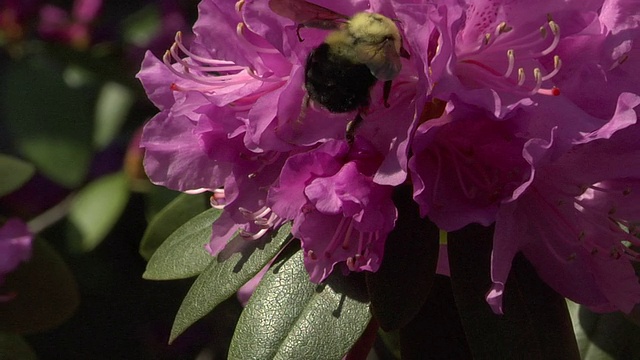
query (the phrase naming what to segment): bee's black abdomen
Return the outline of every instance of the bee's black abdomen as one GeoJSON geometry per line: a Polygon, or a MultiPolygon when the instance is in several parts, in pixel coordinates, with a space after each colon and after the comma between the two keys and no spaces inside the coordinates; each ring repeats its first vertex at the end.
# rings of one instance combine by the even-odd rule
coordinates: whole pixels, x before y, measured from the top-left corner
{"type": "Polygon", "coordinates": [[[315,101],[331,112],[340,113],[352,111],[369,105],[370,97],[370,90],[377,80],[371,73],[368,67],[363,64],[357,64],[330,53],[329,45],[323,44],[310,53],[307,59],[305,71],[305,86],[311,100],[315,101]]]}

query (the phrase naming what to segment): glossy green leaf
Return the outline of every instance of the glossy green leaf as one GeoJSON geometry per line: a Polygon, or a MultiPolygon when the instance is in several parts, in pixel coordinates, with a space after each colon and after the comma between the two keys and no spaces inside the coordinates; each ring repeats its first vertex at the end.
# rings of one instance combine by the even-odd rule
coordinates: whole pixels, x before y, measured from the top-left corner
{"type": "Polygon", "coordinates": [[[229,359],[341,359],[358,339],[367,326],[371,318],[368,300],[362,274],[354,273],[346,277],[335,271],[325,284],[318,285],[310,282],[308,274],[304,267],[302,251],[297,250],[291,245],[266,274],[249,301],[238,322],[229,351],[229,359]]]}
{"type": "Polygon", "coordinates": [[[581,359],[588,360],[640,359],[640,328],[621,313],[619,312],[599,314],[591,311],[587,308],[571,302],[567,302],[571,313],[575,333],[580,351],[581,359]]]}
{"type": "Polygon", "coordinates": [[[429,220],[420,218],[418,206],[412,199],[412,188],[408,186],[403,186],[396,189],[394,196],[394,202],[398,210],[398,218],[395,228],[389,235],[385,244],[385,251],[383,261],[380,268],[376,273],[366,273],[366,281],[371,301],[372,312],[382,328],[386,331],[395,330],[407,324],[418,312],[427,298],[436,269],[439,249],[439,229],[429,220]]]}
{"type": "Polygon", "coordinates": [[[128,180],[124,173],[115,173],[98,179],[85,186],[76,196],[73,201],[69,213],[69,219],[80,238],[69,246],[75,251],[84,252],[93,250],[105,237],[116,223],[126,206],[129,196],[128,180]]]}
{"type": "Polygon", "coordinates": [[[167,206],[179,196],[183,193],[163,187],[163,186],[150,185],[148,189],[144,194],[145,202],[145,216],[149,223],[167,206]]]}
{"type": "Polygon", "coordinates": [[[176,230],[190,219],[210,208],[207,196],[203,194],[192,195],[186,194],[180,194],[153,218],[146,229],[140,245],[140,253],[145,260],[149,260],[153,254],[164,241],[176,230]]]}
{"type": "Polygon", "coordinates": [[[37,357],[33,350],[25,340],[24,338],[18,335],[9,333],[0,333],[0,359],[7,360],[36,360],[37,357]]]}
{"type": "Polygon", "coordinates": [[[0,331],[4,331],[25,334],[43,331],[60,325],[73,314],[79,303],[79,295],[76,282],[72,274],[58,253],[43,240],[35,238],[31,260],[21,264],[16,270],[8,275],[3,288],[15,293],[17,297],[7,302],[0,302],[0,331]]]}
{"type": "Polygon", "coordinates": [[[76,187],[83,181],[86,175],[92,154],[93,104],[96,90],[85,82],[81,85],[64,81],[64,65],[42,57],[33,57],[10,65],[4,69],[1,85],[3,90],[0,94],[0,114],[10,138],[21,155],[35,165],[38,170],[51,179],[67,187],[76,187]]]}
{"type": "Polygon", "coordinates": [[[571,322],[564,299],[544,283],[537,275],[532,265],[521,255],[516,256],[506,285],[503,300],[504,315],[497,315],[493,313],[484,298],[491,285],[490,269],[493,229],[475,225],[470,225],[458,231],[449,233],[448,250],[452,287],[454,296],[473,357],[483,359],[507,358],[548,359],[551,353],[557,359],[579,359],[579,354],[571,322]]]}
{"type": "Polygon", "coordinates": [[[423,358],[436,359],[454,359],[459,360],[472,359],[471,353],[464,332],[453,295],[450,278],[443,275],[436,275],[427,299],[419,313],[405,326],[400,329],[400,342],[402,359],[419,359],[423,358]]]}
{"type": "Polygon", "coordinates": [[[122,85],[115,82],[108,82],[102,86],[96,105],[94,140],[96,148],[101,149],[105,148],[118,134],[125,121],[130,108],[134,100],[133,91],[122,85]]]}
{"type": "Polygon", "coordinates": [[[198,277],[184,299],[176,316],[169,341],[172,341],[194,323],[207,314],[222,302],[237,292],[239,288],[251,279],[270,262],[291,238],[290,232],[291,224],[285,224],[276,232],[269,233],[258,240],[246,240],[239,236],[235,237],[227,246],[209,265],[198,277]]]}
{"type": "Polygon", "coordinates": [[[0,154],[0,197],[10,193],[18,189],[34,175],[35,171],[35,167],[31,164],[14,157],[2,154],[0,154]]]}
{"type": "Polygon", "coordinates": [[[222,210],[210,208],[185,223],[181,226],[167,238],[153,254],[148,263],[142,278],[153,280],[170,280],[187,278],[200,274],[214,258],[206,251],[204,247],[210,240],[211,236],[212,226],[221,214],[222,210]]]}

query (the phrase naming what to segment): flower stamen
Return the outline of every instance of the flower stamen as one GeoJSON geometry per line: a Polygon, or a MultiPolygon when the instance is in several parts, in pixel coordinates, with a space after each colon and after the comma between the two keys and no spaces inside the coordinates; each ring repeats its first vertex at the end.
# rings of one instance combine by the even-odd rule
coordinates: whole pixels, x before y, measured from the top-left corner
{"type": "Polygon", "coordinates": [[[497,25],[493,33],[487,33],[482,39],[479,46],[471,46],[465,49],[459,44],[458,71],[463,80],[475,83],[473,86],[487,87],[499,90],[521,93],[528,96],[536,94],[556,96],[560,93],[556,87],[544,88],[543,82],[548,81],[558,74],[562,64],[558,55],[554,56],[553,69],[546,74],[540,66],[534,66],[539,58],[548,55],[554,51],[560,42],[560,28],[549,16],[546,23],[535,31],[523,34],[516,29],[503,22],[497,25]],[[502,62],[504,66],[504,71],[499,70],[502,62]]]}
{"type": "Polygon", "coordinates": [[[239,38],[243,39],[246,45],[253,50],[260,53],[275,54],[280,54],[279,50],[272,48],[266,48],[258,46],[249,41],[248,37],[243,33],[247,25],[243,22],[239,22],[236,27],[236,32],[239,38]]]}
{"type": "Polygon", "coordinates": [[[163,56],[163,62],[172,73],[181,78],[203,85],[205,87],[186,87],[173,83],[170,88],[175,91],[182,91],[195,90],[207,93],[214,93],[230,85],[243,85],[255,80],[262,82],[270,82],[280,84],[289,79],[289,76],[283,77],[273,76],[273,73],[269,73],[262,76],[257,75],[254,69],[244,66],[240,66],[231,61],[212,59],[197,55],[190,51],[184,46],[181,32],[177,32],[172,46],[167,50],[163,56]],[[183,58],[180,53],[182,53],[187,56],[183,58]],[[174,67],[176,63],[182,67],[174,67]]]}

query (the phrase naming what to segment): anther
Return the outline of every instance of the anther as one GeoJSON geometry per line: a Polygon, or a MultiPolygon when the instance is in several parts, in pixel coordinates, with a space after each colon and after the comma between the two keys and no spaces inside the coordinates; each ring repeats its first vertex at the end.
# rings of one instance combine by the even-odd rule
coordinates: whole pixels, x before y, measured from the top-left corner
{"type": "Polygon", "coordinates": [[[487,46],[489,43],[491,38],[491,34],[487,33],[488,34],[485,34],[483,41],[483,46],[487,46]]]}
{"type": "Polygon", "coordinates": [[[243,6],[244,6],[245,2],[245,0],[240,0],[235,3],[235,10],[238,15],[241,15],[241,11],[243,6]]]}
{"type": "Polygon", "coordinates": [[[519,68],[518,71],[518,80],[517,84],[518,86],[522,86],[524,83],[526,79],[525,71],[523,68],[519,68]]]}
{"type": "Polygon", "coordinates": [[[514,68],[515,62],[514,50],[513,49],[509,49],[507,52],[508,66],[507,70],[503,76],[506,78],[508,78],[511,74],[514,68]]]}
{"type": "Polygon", "coordinates": [[[503,34],[511,31],[512,29],[512,27],[508,26],[506,22],[501,22],[497,27],[497,34],[503,34]]]}
{"type": "Polygon", "coordinates": [[[243,229],[239,229],[239,235],[245,239],[250,240],[256,240],[262,237],[268,230],[269,229],[262,229],[257,232],[258,233],[253,234],[243,229]]]}
{"type": "Polygon", "coordinates": [[[249,47],[255,51],[261,53],[278,54],[279,52],[277,49],[273,48],[265,48],[258,46],[257,46],[250,42],[244,34],[244,30],[246,26],[244,22],[241,22],[237,24],[236,28],[236,32],[238,36],[238,37],[242,38],[249,47]]]}

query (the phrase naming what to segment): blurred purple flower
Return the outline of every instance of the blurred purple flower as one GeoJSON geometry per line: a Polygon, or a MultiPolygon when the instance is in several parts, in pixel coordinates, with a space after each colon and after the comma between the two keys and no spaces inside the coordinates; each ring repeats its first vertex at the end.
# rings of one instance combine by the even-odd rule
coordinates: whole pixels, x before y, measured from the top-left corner
{"type": "Polygon", "coordinates": [[[41,36],[46,39],[58,41],[80,48],[85,48],[90,44],[91,38],[91,24],[97,16],[102,6],[102,0],[75,0],[72,9],[70,13],[65,10],[53,5],[45,4],[40,10],[40,22],[38,30],[41,36]]]}
{"type": "MultiPolygon", "coordinates": [[[[0,286],[4,283],[6,276],[17,268],[19,264],[31,258],[33,235],[29,230],[24,222],[17,218],[9,218],[0,228],[0,286]]],[[[10,293],[5,295],[0,295],[0,302],[11,300],[15,295],[10,293]]]]}
{"type": "Polygon", "coordinates": [[[9,43],[18,41],[22,39],[27,31],[28,22],[37,14],[37,10],[41,0],[4,0],[0,5],[0,43],[9,43]]]}

